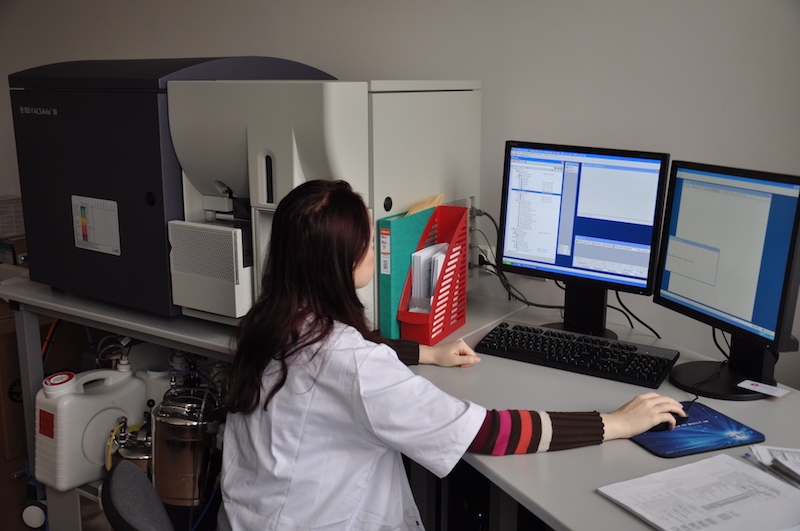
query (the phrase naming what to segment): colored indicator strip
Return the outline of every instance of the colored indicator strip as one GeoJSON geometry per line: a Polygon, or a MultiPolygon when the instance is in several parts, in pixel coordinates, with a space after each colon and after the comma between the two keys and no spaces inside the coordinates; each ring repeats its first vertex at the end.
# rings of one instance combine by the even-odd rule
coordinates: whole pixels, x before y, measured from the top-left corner
{"type": "Polygon", "coordinates": [[[88,228],[87,211],[85,206],[80,206],[81,225],[82,237],[83,241],[89,241],[88,232],[88,228]]]}

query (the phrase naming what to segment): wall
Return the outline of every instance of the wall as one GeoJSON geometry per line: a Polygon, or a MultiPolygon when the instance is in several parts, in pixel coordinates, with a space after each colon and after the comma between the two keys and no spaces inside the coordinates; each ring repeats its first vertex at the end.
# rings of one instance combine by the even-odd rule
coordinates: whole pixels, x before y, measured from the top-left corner
{"type": "MultiPolygon", "coordinates": [[[[652,0],[453,0],[392,2],[387,0],[233,0],[225,2],[206,0],[81,0],[44,1],[0,0],[0,92],[7,93],[7,74],[51,62],[87,59],[246,55],[277,56],[310,64],[345,80],[390,79],[478,79],[483,85],[482,169],[482,207],[495,215],[498,210],[503,141],[510,139],[593,145],[672,153],[672,158],[800,174],[800,3],[796,0],[673,0],[668,2],[652,0]]],[[[644,298],[625,296],[625,302],[667,339],[696,350],[714,353],[710,329],[667,311],[644,298]]],[[[10,106],[0,103],[0,193],[19,193],[10,106]]],[[[800,355],[787,354],[781,364],[781,381],[800,388],[800,355]]],[[[559,296],[550,282],[529,298],[555,299],[559,296]]],[[[612,311],[609,320],[624,322],[612,311]]]]}

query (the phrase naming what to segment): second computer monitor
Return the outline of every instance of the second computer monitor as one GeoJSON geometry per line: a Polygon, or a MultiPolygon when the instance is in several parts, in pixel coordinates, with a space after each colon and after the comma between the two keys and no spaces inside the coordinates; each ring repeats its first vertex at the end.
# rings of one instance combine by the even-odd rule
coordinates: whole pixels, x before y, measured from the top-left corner
{"type": "Polygon", "coordinates": [[[563,281],[566,286],[564,322],[558,324],[568,330],[595,335],[610,335],[605,327],[606,299],[608,289],[651,295],[654,288],[654,276],[669,161],[669,154],[512,141],[506,142],[498,256],[500,270],[563,281]]]}
{"type": "Polygon", "coordinates": [[[775,385],[774,369],[779,351],[797,350],[791,335],[800,278],[798,234],[800,230],[800,177],[741,169],[677,161],[672,166],[657,284],[654,300],[659,304],[731,334],[729,358],[726,362],[693,362],[676,366],[669,377],[672,383],[682,389],[704,396],[722,399],[747,400],[766,396],[738,387],[745,379],[775,385]]]}

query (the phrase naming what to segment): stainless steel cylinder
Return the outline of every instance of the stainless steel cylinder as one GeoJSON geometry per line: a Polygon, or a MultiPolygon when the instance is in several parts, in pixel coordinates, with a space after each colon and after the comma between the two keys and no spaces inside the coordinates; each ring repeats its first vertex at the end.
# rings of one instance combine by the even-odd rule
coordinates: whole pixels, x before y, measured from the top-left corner
{"type": "Polygon", "coordinates": [[[180,388],[169,391],[162,402],[155,410],[153,416],[153,443],[152,472],[155,489],[164,503],[179,506],[196,506],[201,504],[210,448],[208,428],[210,414],[217,406],[216,397],[206,389],[180,388]]]}
{"type": "Polygon", "coordinates": [[[150,448],[135,446],[130,447],[120,447],[114,457],[113,463],[122,460],[129,460],[150,477],[151,473],[150,465],[151,461],[151,455],[150,448]]]}

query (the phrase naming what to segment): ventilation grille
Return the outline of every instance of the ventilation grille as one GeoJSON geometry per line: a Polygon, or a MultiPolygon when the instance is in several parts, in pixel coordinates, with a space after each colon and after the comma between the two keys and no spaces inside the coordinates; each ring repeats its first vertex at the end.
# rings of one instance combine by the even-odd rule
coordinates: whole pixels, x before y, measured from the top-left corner
{"type": "Polygon", "coordinates": [[[175,273],[181,273],[211,278],[239,284],[237,263],[238,249],[236,234],[236,229],[224,230],[217,228],[212,229],[199,224],[196,226],[169,224],[169,237],[172,248],[170,253],[171,263],[171,270],[175,273]]]}

